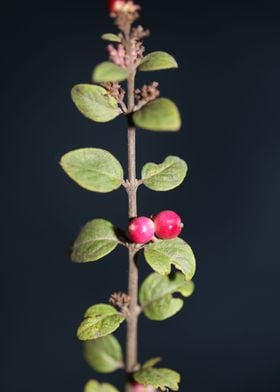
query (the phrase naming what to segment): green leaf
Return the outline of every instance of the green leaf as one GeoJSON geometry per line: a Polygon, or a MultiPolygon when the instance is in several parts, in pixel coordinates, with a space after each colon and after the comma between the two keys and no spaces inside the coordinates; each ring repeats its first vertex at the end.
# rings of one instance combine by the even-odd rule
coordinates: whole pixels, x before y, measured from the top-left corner
{"type": "Polygon", "coordinates": [[[188,168],[185,161],[175,156],[168,156],[163,163],[159,164],[152,163],[148,163],[143,167],[142,172],[142,179],[144,184],[150,189],[157,191],[167,191],[175,188],[181,184],[186,176],[188,168]]]}
{"type": "Polygon", "coordinates": [[[97,122],[107,122],[114,119],[116,117],[121,113],[121,111],[115,98],[109,95],[106,89],[100,86],[91,85],[87,84],[80,84],[73,87],[71,91],[73,101],[80,112],[87,118],[97,122]]]}
{"type": "Polygon", "coordinates": [[[179,390],[180,375],[176,372],[172,370],[163,368],[158,368],[148,367],[150,368],[143,369],[133,374],[134,380],[143,385],[150,385],[154,387],[164,391],[168,388],[175,391],[179,390]]]}
{"type": "Polygon", "coordinates": [[[88,190],[102,193],[106,193],[118,189],[121,185],[124,175],[122,167],[119,161],[109,152],[105,150],[94,148],[83,148],[77,150],[71,151],[63,156],[60,163],[62,167],[69,177],[77,183],[83,188],[88,190]]]}
{"type": "Polygon", "coordinates": [[[97,65],[93,72],[93,76],[92,77],[94,82],[100,83],[105,82],[119,82],[123,81],[127,79],[129,74],[127,70],[122,68],[111,62],[107,61],[97,65]]]}
{"type": "Polygon", "coordinates": [[[184,241],[180,238],[177,238],[169,240],[159,240],[154,243],[149,244],[144,251],[145,258],[148,263],[154,271],[162,275],[166,275],[170,274],[172,264],[179,270],[184,274],[186,280],[191,280],[195,273],[196,264],[194,255],[189,245],[184,241]]]}
{"type": "Polygon", "coordinates": [[[96,219],[87,223],[81,231],[74,243],[71,255],[71,260],[80,263],[97,261],[98,260],[112,252],[118,245],[119,241],[115,233],[115,229],[111,222],[107,221],[103,219],[96,219]]]}
{"type": "Polygon", "coordinates": [[[88,364],[96,371],[102,373],[110,373],[114,371],[123,367],[123,359],[122,350],[120,345],[117,339],[112,335],[107,335],[107,336],[94,340],[89,340],[84,342],[84,356],[88,364]]]}
{"type": "Polygon", "coordinates": [[[106,33],[104,34],[100,37],[104,40],[112,42],[116,42],[120,43],[121,41],[121,40],[116,34],[110,33],[106,33]]]}
{"type": "Polygon", "coordinates": [[[194,285],[192,281],[186,281],[183,274],[177,271],[174,275],[168,276],[164,276],[154,273],[146,278],[141,287],[139,295],[140,297],[140,303],[145,315],[152,320],[164,320],[176,314],[182,308],[184,303],[182,299],[173,297],[172,294],[177,293],[181,293],[184,297],[188,297],[193,293],[194,285]]]}
{"type": "Polygon", "coordinates": [[[138,68],[138,70],[143,71],[154,71],[167,69],[178,68],[178,65],[175,59],[169,54],[165,52],[160,51],[156,51],[151,53],[147,55],[142,59],[141,63],[138,68]]]}
{"type": "Polygon", "coordinates": [[[152,358],[147,361],[143,364],[141,368],[144,369],[151,367],[152,367],[157,364],[163,359],[159,357],[154,357],[156,358],[152,358]]]}
{"type": "Polygon", "coordinates": [[[124,320],[124,316],[117,311],[113,306],[105,304],[100,304],[89,307],[85,314],[85,318],[78,328],[77,335],[79,339],[83,341],[96,339],[110,334],[114,332],[120,325],[124,320]]]}
{"type": "Polygon", "coordinates": [[[84,392],[119,392],[115,387],[110,384],[104,383],[100,383],[94,380],[89,380],[84,389],[84,392]]]}
{"type": "Polygon", "coordinates": [[[137,126],[146,130],[157,131],[178,131],[181,126],[181,120],[179,111],[175,103],[170,100],[166,98],[159,98],[147,104],[141,109],[133,114],[133,120],[137,126]]]}

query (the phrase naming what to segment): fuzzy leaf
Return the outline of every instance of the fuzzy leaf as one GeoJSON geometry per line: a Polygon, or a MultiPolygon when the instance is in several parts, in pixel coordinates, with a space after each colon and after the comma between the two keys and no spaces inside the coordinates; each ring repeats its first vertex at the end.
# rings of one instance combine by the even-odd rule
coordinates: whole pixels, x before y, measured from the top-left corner
{"type": "Polygon", "coordinates": [[[113,306],[105,304],[100,304],[89,307],[85,314],[85,318],[78,328],[77,335],[79,339],[83,341],[96,339],[110,334],[114,332],[120,325],[124,320],[124,316],[119,313],[113,306]]]}
{"type": "Polygon", "coordinates": [[[188,297],[193,293],[194,285],[192,281],[186,281],[183,274],[177,271],[174,275],[168,276],[164,276],[154,273],[147,277],[143,283],[140,290],[140,302],[145,315],[152,320],[164,320],[176,314],[182,308],[184,303],[182,299],[173,297],[172,294],[177,293],[181,293],[184,297],[188,297]]]}
{"type": "Polygon", "coordinates": [[[118,106],[117,100],[113,97],[108,95],[107,90],[100,86],[91,85],[87,84],[80,84],[72,87],[71,93],[73,101],[80,112],[87,118],[97,122],[107,122],[113,119],[118,116],[121,112],[118,106]]]}
{"type": "Polygon", "coordinates": [[[175,391],[179,390],[180,375],[176,372],[172,370],[163,368],[158,368],[148,367],[150,368],[142,369],[133,375],[134,379],[139,383],[143,385],[150,385],[163,391],[164,391],[168,388],[175,391]]]}
{"type": "Polygon", "coordinates": [[[84,148],[72,151],[71,151],[63,156],[60,163],[62,167],[69,177],[81,186],[81,187],[90,191],[105,193],[118,189],[121,185],[124,175],[122,167],[119,161],[109,152],[105,150],[94,148],[84,148]]]}
{"type": "Polygon", "coordinates": [[[119,392],[115,387],[110,384],[104,383],[100,383],[94,380],[91,380],[85,385],[84,392],[119,392]]]}
{"type": "Polygon", "coordinates": [[[112,335],[108,335],[95,340],[89,340],[84,343],[84,356],[88,364],[96,371],[102,373],[110,373],[114,371],[123,367],[123,359],[122,350],[120,345],[117,339],[112,335]]]}
{"type": "Polygon", "coordinates": [[[96,66],[96,67],[93,72],[92,78],[94,82],[98,83],[107,82],[118,82],[126,80],[128,77],[128,71],[120,67],[113,63],[112,62],[106,61],[96,66]]]}
{"type": "Polygon", "coordinates": [[[163,163],[159,164],[152,163],[148,163],[143,167],[142,172],[142,179],[144,184],[150,189],[157,191],[167,191],[175,188],[180,185],[183,181],[187,173],[188,168],[186,162],[179,158],[175,156],[168,156],[163,163]]]}
{"type": "Polygon", "coordinates": [[[81,231],[74,243],[71,255],[71,261],[80,263],[97,261],[98,260],[112,252],[117,246],[119,241],[115,233],[115,229],[111,222],[107,221],[103,219],[96,219],[87,223],[81,231]]]}
{"type": "Polygon", "coordinates": [[[121,40],[116,34],[110,33],[106,33],[104,34],[100,37],[104,40],[112,42],[116,42],[120,43],[121,41],[121,40]]]}
{"type": "Polygon", "coordinates": [[[178,131],[181,126],[181,120],[179,111],[177,107],[174,102],[166,98],[159,98],[147,104],[141,109],[133,114],[133,120],[137,126],[146,130],[157,131],[178,131]]]}
{"type": "Polygon", "coordinates": [[[154,357],[156,358],[152,358],[148,360],[143,364],[141,368],[144,369],[151,367],[152,367],[157,364],[163,359],[159,357],[154,357]]]}
{"type": "Polygon", "coordinates": [[[165,52],[159,51],[158,51],[150,53],[143,58],[139,67],[138,66],[138,70],[143,71],[154,71],[167,69],[178,68],[178,65],[175,59],[169,54],[165,52]]]}
{"type": "Polygon", "coordinates": [[[195,273],[196,264],[194,255],[189,245],[184,241],[180,238],[177,238],[169,240],[159,240],[154,243],[149,244],[144,251],[145,258],[148,263],[154,271],[162,275],[166,275],[170,274],[172,264],[179,270],[184,274],[186,280],[191,280],[195,273]]]}

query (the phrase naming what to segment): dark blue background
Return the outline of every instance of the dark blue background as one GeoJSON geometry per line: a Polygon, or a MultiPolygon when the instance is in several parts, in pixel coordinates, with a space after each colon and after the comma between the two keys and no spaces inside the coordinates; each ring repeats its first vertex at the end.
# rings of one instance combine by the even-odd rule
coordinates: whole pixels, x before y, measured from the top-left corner
{"type": "MultiPolygon", "coordinates": [[[[140,360],[157,355],[164,357],[164,366],[177,369],[183,376],[181,392],[280,392],[279,361],[280,338],[279,295],[279,168],[280,114],[279,109],[280,71],[280,28],[277,1],[155,1],[141,0],[144,10],[141,24],[152,29],[152,37],[146,41],[147,50],[165,50],[175,55],[180,65],[180,70],[143,75],[141,81],[160,80],[162,95],[174,99],[181,108],[184,124],[181,134],[156,134],[138,130],[138,168],[148,161],[161,162],[167,154],[179,155],[189,163],[189,175],[183,186],[169,193],[154,193],[144,188],[139,191],[139,213],[148,215],[162,209],[173,208],[182,215],[185,223],[184,238],[192,245],[197,257],[196,293],[176,317],[161,323],[140,320],[140,360]]],[[[92,194],[81,189],[67,178],[58,165],[60,156],[71,149],[92,146],[110,149],[126,166],[126,135],[124,118],[104,125],[92,123],[80,115],[71,102],[69,92],[74,83],[89,82],[93,66],[106,58],[105,46],[98,36],[113,29],[104,7],[105,1],[64,2],[18,5],[14,3],[1,11],[1,185],[2,228],[1,241],[1,314],[0,389],[4,392],[81,392],[86,379],[95,376],[83,361],[80,344],[75,337],[75,330],[87,306],[107,299],[114,290],[126,290],[127,268],[126,252],[122,248],[100,262],[86,265],[74,265],[69,262],[67,249],[84,223],[94,217],[103,217],[125,227],[127,219],[126,195],[123,189],[108,195],[92,194]]],[[[123,374],[117,373],[106,378],[121,387],[123,374]]],[[[140,265],[142,278],[150,271],[142,258],[140,265]]],[[[124,339],[123,327],[118,335],[124,339]]]]}

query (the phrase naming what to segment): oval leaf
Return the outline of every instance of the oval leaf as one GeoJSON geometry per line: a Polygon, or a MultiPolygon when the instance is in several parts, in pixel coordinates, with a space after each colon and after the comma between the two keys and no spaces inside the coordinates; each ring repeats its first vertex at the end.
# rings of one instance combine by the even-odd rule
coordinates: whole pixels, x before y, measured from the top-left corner
{"type": "Polygon", "coordinates": [[[165,159],[163,163],[159,164],[152,163],[148,163],[143,167],[142,172],[142,181],[149,189],[157,191],[168,191],[175,188],[181,184],[186,176],[188,167],[185,161],[175,156],[170,156],[165,159]]]}
{"type": "Polygon", "coordinates": [[[108,93],[106,89],[102,87],[93,85],[85,84],[80,84],[72,87],[71,93],[73,101],[80,112],[87,118],[97,122],[107,122],[113,119],[118,116],[121,112],[118,106],[117,100],[113,97],[108,95],[108,93]]]}
{"type": "Polygon", "coordinates": [[[124,320],[124,316],[119,313],[113,306],[105,304],[99,304],[90,307],[85,314],[85,319],[80,325],[78,329],[77,334],[78,338],[83,341],[96,339],[110,334],[114,332],[120,325],[124,320]]]}
{"type": "Polygon", "coordinates": [[[143,71],[151,71],[162,70],[167,69],[178,68],[178,65],[175,59],[169,54],[165,52],[160,51],[156,51],[149,54],[144,57],[141,62],[138,68],[138,70],[143,71]]]}
{"type": "Polygon", "coordinates": [[[170,274],[172,264],[179,270],[184,274],[186,280],[191,280],[195,273],[196,264],[194,255],[191,248],[186,242],[179,238],[177,238],[170,240],[159,240],[154,243],[149,244],[144,251],[145,258],[148,263],[154,271],[162,275],[166,275],[170,274]]]}
{"type": "Polygon", "coordinates": [[[186,281],[181,273],[178,272],[169,276],[163,276],[156,273],[151,274],[143,283],[140,290],[140,303],[146,317],[152,320],[164,320],[176,314],[183,306],[183,300],[179,298],[175,298],[171,295],[178,292],[185,297],[189,297],[193,293],[194,285],[192,281],[186,281]]]}
{"type": "Polygon", "coordinates": [[[104,40],[112,42],[116,42],[120,43],[121,41],[120,36],[119,38],[116,34],[110,33],[106,33],[104,34],[100,37],[104,40]]]}
{"type": "Polygon", "coordinates": [[[95,220],[88,222],[81,231],[74,243],[71,255],[71,260],[74,262],[79,262],[79,263],[96,261],[107,255],[113,251],[117,246],[119,242],[117,236],[116,236],[114,227],[111,222],[107,221],[103,219],[95,219],[95,220]]]}
{"type": "Polygon", "coordinates": [[[100,373],[110,373],[114,371],[123,367],[123,359],[122,350],[120,345],[117,339],[112,335],[108,335],[106,336],[95,340],[91,340],[84,342],[84,356],[87,363],[96,371],[100,373]]]}
{"type": "Polygon", "coordinates": [[[104,383],[100,383],[94,380],[91,380],[85,385],[84,392],[119,392],[115,387],[110,384],[104,383]]]}
{"type": "Polygon", "coordinates": [[[69,177],[77,183],[83,188],[88,190],[102,193],[106,193],[118,189],[121,185],[124,175],[122,167],[118,160],[109,152],[105,150],[93,148],[84,148],[68,152],[62,157],[60,163],[62,167],[69,177]]]}
{"type": "Polygon", "coordinates": [[[151,367],[143,369],[133,374],[134,380],[143,385],[150,385],[154,387],[164,391],[168,388],[175,391],[179,390],[180,377],[179,373],[169,369],[161,368],[156,368],[151,367]]]}
{"type": "Polygon", "coordinates": [[[141,109],[133,114],[133,120],[137,126],[146,130],[157,131],[178,131],[181,126],[181,120],[179,111],[175,103],[170,100],[166,98],[160,98],[147,104],[141,109]]]}
{"type": "Polygon", "coordinates": [[[105,82],[118,82],[123,81],[127,79],[129,74],[127,70],[122,68],[111,62],[107,61],[97,65],[93,72],[93,76],[92,77],[94,82],[100,83],[105,82]]]}

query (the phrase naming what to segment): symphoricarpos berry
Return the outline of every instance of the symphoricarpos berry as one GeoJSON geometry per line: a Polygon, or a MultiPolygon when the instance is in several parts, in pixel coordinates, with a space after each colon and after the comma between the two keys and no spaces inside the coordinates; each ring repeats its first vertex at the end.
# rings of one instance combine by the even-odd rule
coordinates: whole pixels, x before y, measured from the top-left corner
{"type": "Polygon", "coordinates": [[[153,387],[151,386],[147,386],[136,383],[134,383],[133,388],[133,392],[153,392],[155,391],[153,387]]]}
{"type": "Polygon", "coordinates": [[[138,217],[131,220],[128,227],[128,231],[130,239],[135,243],[142,244],[144,244],[152,240],[154,236],[155,232],[155,228],[154,223],[150,218],[145,217],[141,216],[143,217],[138,217]]]}
{"type": "Polygon", "coordinates": [[[179,236],[182,230],[183,226],[183,224],[179,215],[173,211],[167,210],[159,213],[152,217],[153,220],[155,225],[155,232],[158,237],[162,239],[171,239],[175,238],[179,236]]]}
{"type": "Polygon", "coordinates": [[[125,5],[126,1],[124,0],[108,0],[107,4],[108,10],[110,14],[115,14],[125,5]]]}

